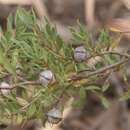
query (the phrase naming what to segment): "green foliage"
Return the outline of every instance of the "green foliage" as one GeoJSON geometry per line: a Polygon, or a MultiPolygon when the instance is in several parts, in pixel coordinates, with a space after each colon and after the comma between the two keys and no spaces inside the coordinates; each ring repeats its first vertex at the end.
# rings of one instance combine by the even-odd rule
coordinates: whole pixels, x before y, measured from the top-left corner
{"type": "Polygon", "coordinates": [[[130,99],[130,90],[128,90],[128,91],[124,93],[125,94],[120,97],[120,101],[122,101],[130,99]]]}
{"type": "Polygon", "coordinates": [[[77,99],[73,104],[74,107],[79,107],[79,108],[83,107],[87,98],[86,99],[86,95],[87,97],[86,92],[84,87],[80,87],[79,90],[78,96],[77,99]]]}
{"type": "MultiPolygon", "coordinates": [[[[30,119],[36,118],[44,121],[46,118],[46,114],[48,110],[57,104],[64,95],[69,94],[65,97],[70,98],[67,96],[79,96],[78,105],[82,105],[86,100],[86,92],[97,91],[100,93],[105,92],[108,88],[108,83],[102,87],[95,84],[97,80],[103,77],[102,73],[104,73],[104,77],[108,77],[110,73],[107,73],[108,71],[111,72],[111,69],[115,68],[119,68],[121,65],[120,61],[127,57],[123,56],[121,57],[118,53],[116,54],[110,52],[113,39],[109,35],[109,33],[103,30],[100,34],[99,38],[94,44],[92,38],[82,25],[80,25],[78,30],[71,28],[71,31],[73,36],[71,40],[67,43],[61,38],[57,31],[55,26],[52,25],[45,17],[44,26],[38,25],[36,17],[33,11],[28,12],[21,8],[17,10],[14,21],[11,15],[8,17],[7,30],[0,38],[0,81],[8,82],[14,88],[10,90],[11,92],[7,95],[0,94],[0,121],[3,122],[3,121],[7,122],[14,121],[20,123],[30,119]],[[51,70],[54,74],[57,81],[53,84],[50,84],[46,87],[38,83],[37,83],[40,72],[47,69],[51,70]],[[88,54],[86,61],[80,62],[76,62],[73,55],[74,51],[74,46],[79,44],[83,44],[88,54]],[[96,56],[100,56],[100,60],[95,60],[93,64],[90,60],[95,58],[96,56]],[[107,72],[102,70],[108,65],[107,72]],[[31,85],[31,81],[36,81],[36,84],[32,83],[31,85]],[[111,67],[112,63],[116,65],[112,68],[111,67]],[[13,21],[15,25],[15,30],[13,27],[13,21]],[[20,94],[17,93],[20,91],[20,94]],[[30,81],[30,83],[26,82],[30,81]]],[[[106,98],[99,93],[99,98],[100,98],[104,106],[108,107],[108,102],[106,98]]]]}

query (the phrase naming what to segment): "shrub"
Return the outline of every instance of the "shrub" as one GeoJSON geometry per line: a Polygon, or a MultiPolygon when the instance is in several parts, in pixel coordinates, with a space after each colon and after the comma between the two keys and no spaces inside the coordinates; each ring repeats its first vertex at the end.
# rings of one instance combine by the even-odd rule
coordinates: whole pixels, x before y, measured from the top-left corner
{"type": "MultiPolygon", "coordinates": [[[[43,26],[38,25],[36,17],[33,11],[27,12],[23,9],[18,9],[15,16],[14,21],[11,15],[8,17],[7,28],[6,32],[4,32],[0,39],[0,77],[1,83],[0,90],[1,88],[0,101],[1,106],[0,109],[0,122],[13,122],[22,123],[30,119],[41,119],[44,123],[48,116],[52,116],[51,118],[61,118],[64,104],[65,105],[64,101],[73,96],[79,96],[78,100],[74,103],[79,106],[80,106],[85,102],[86,98],[86,92],[95,92],[101,100],[103,104],[107,107],[108,103],[107,99],[102,95],[109,87],[109,77],[113,71],[118,71],[123,68],[124,65],[128,60],[130,56],[125,52],[121,53],[114,50],[117,45],[118,45],[120,36],[118,34],[118,38],[110,36],[108,31],[102,30],[100,33],[98,38],[94,41],[92,35],[86,31],[85,27],[79,24],[79,29],[71,28],[70,29],[72,33],[72,39],[66,43],[57,32],[56,27],[49,22],[46,18],[43,22],[43,26]],[[96,83],[100,79],[105,79],[100,85],[96,83]],[[15,30],[13,27],[13,21],[15,26],[15,30]]],[[[51,120],[49,117],[49,121],[51,120]]]]}

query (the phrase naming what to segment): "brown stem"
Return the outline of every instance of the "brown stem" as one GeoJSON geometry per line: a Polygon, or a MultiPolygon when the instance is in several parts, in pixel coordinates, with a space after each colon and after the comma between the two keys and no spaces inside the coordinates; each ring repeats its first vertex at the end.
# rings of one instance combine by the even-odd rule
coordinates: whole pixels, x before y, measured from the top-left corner
{"type": "Polygon", "coordinates": [[[11,87],[4,87],[6,88],[0,87],[0,89],[10,89],[10,90],[14,89],[18,86],[27,85],[37,85],[41,84],[37,81],[24,81],[26,82],[22,82],[15,84],[11,85],[11,87]]]}
{"type": "Polygon", "coordinates": [[[83,75],[76,75],[69,79],[67,80],[70,81],[75,81],[85,79],[92,76],[102,73],[108,70],[114,69],[114,68],[119,66],[127,62],[128,60],[129,59],[124,59],[114,64],[110,65],[107,66],[95,71],[90,73],[86,75],[85,74],[83,75]]]}
{"type": "Polygon", "coordinates": [[[130,55],[128,54],[123,53],[114,51],[106,51],[104,52],[103,52],[99,54],[98,53],[94,55],[89,56],[86,60],[87,61],[92,58],[96,57],[97,56],[103,56],[108,54],[112,54],[122,56],[128,58],[130,58],[130,55]]]}
{"type": "Polygon", "coordinates": [[[109,54],[113,54],[121,56],[128,58],[130,58],[130,55],[128,54],[123,53],[114,51],[107,51],[109,52],[104,52],[100,54],[102,55],[109,54]]]}

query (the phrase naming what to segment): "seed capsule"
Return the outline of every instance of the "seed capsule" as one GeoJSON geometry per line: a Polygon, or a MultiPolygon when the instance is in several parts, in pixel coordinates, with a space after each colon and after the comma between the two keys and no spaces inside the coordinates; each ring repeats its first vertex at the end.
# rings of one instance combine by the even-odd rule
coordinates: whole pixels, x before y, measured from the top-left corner
{"type": "Polygon", "coordinates": [[[84,46],[78,46],[80,47],[76,47],[74,51],[74,59],[79,62],[80,62],[85,60],[87,56],[86,49],[85,50],[84,46]]]}
{"type": "Polygon", "coordinates": [[[55,78],[54,75],[51,70],[44,70],[46,71],[42,71],[39,76],[39,80],[42,85],[46,86],[51,83],[55,82],[55,78]]]}
{"type": "Polygon", "coordinates": [[[10,91],[11,87],[8,83],[4,82],[3,81],[0,85],[1,89],[1,93],[4,95],[8,95],[10,91]],[[3,88],[3,89],[2,90],[2,88],[3,88]]]}
{"type": "Polygon", "coordinates": [[[62,119],[62,113],[59,109],[55,108],[51,109],[47,114],[47,118],[48,122],[52,124],[56,124],[60,122],[62,119]]]}

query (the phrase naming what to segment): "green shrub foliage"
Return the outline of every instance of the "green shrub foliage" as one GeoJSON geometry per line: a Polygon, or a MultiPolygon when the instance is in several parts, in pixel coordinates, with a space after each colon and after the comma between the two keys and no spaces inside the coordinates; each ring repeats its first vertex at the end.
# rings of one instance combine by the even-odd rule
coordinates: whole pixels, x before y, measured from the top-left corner
{"type": "Polygon", "coordinates": [[[41,26],[38,24],[36,17],[33,11],[28,12],[21,8],[17,10],[14,20],[11,14],[8,18],[7,27],[6,33],[4,31],[0,38],[0,80],[1,84],[0,89],[1,89],[0,100],[0,123],[6,122],[10,123],[11,122],[23,123],[25,121],[32,119],[40,119],[44,122],[46,119],[46,114],[50,110],[55,107],[60,106],[61,111],[65,103],[63,102],[71,97],[78,97],[74,104],[80,106],[86,101],[86,92],[92,92],[96,93],[101,100],[103,105],[107,107],[108,103],[107,99],[102,95],[109,87],[109,83],[108,79],[112,72],[118,70],[123,67],[124,63],[128,60],[129,56],[126,52],[120,53],[114,50],[118,44],[119,34],[117,38],[109,36],[109,32],[102,30],[99,34],[98,38],[94,41],[91,34],[86,31],[85,27],[79,24],[79,29],[69,28],[72,33],[72,39],[66,43],[57,32],[56,27],[49,22],[46,17],[41,26]],[[53,75],[54,80],[47,76],[42,73],[42,75],[39,74],[47,70],[49,70],[53,75]],[[41,76],[46,79],[41,83],[39,80],[40,75],[41,76]],[[47,85],[43,85],[45,80],[47,80],[47,85]],[[101,84],[97,81],[104,79],[101,84]],[[76,50],[77,47],[81,47],[81,50],[76,50]],[[76,57],[79,58],[77,61],[76,57]],[[80,61],[80,57],[82,57],[80,61]]]}

